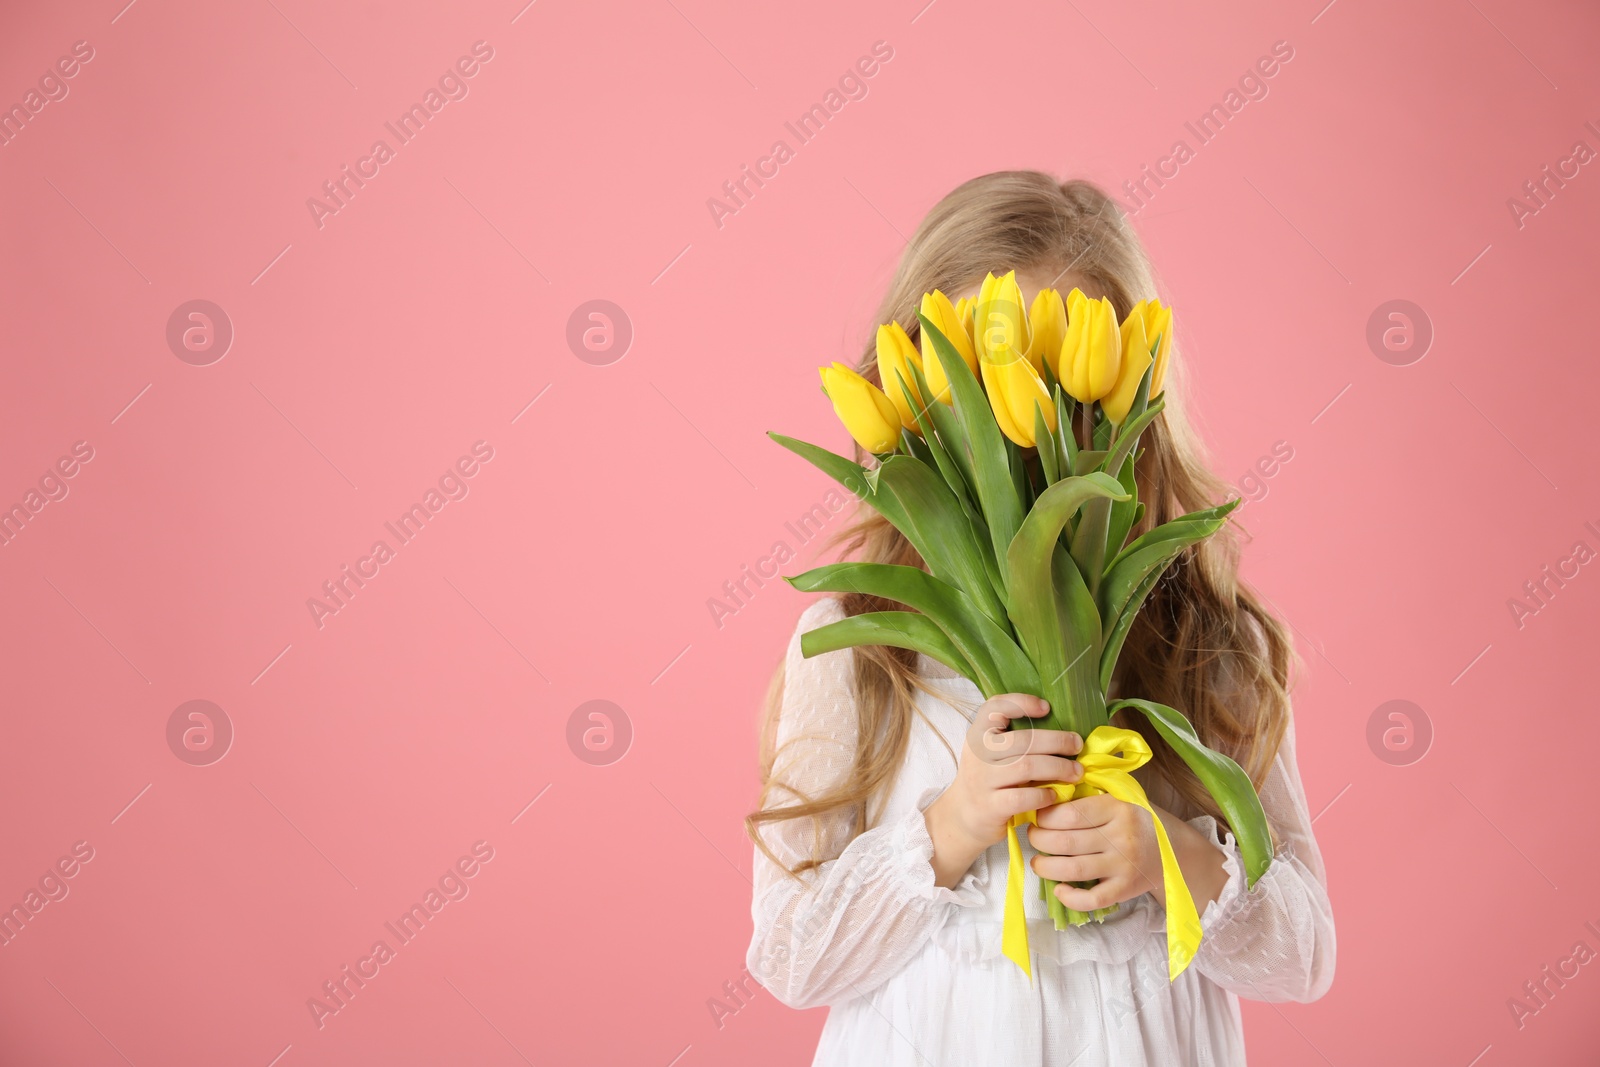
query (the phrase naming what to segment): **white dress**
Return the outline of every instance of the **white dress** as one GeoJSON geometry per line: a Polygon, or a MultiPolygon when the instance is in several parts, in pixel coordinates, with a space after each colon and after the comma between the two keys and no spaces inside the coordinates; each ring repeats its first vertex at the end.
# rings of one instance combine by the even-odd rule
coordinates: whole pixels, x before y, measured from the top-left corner
{"type": "MultiPolygon", "coordinates": [[[[1222,844],[1227,886],[1202,912],[1203,942],[1190,968],[1169,984],[1163,910],[1148,893],[1126,902],[1104,922],[1057,932],[1030,867],[1024,897],[1035,964],[1033,984],[1000,950],[1007,856],[1004,840],[988,850],[954,888],[935,887],[923,810],[950,784],[980,695],[975,685],[928,657],[919,655],[919,673],[952,702],[917,694],[919,710],[902,769],[867,830],[842,818],[820,828],[822,855],[838,856],[795,880],[756,849],[749,970],[779,1001],[794,1008],[830,1006],[814,1065],[957,1067],[1036,1065],[1058,1067],[1216,1067],[1246,1063],[1238,997],[1274,1002],[1315,1000],[1329,988],[1335,967],[1335,936],[1325,877],[1295,759],[1292,723],[1262,791],[1263,805],[1281,843],[1274,861],[1249,894],[1232,834],[1222,844]]],[[[775,776],[814,796],[849,773],[856,732],[851,649],[802,658],[798,634],[844,616],[838,601],[827,596],[807,608],[788,647],[775,776]]],[[[787,864],[810,857],[819,829],[811,819],[796,819],[763,826],[764,839],[787,864]]],[[[1192,813],[1158,777],[1135,772],[1155,805],[1176,814],[1192,813]]],[[[1202,814],[1188,821],[1216,841],[1216,823],[1202,814]]],[[[793,802],[781,789],[767,803],[793,802]]]]}

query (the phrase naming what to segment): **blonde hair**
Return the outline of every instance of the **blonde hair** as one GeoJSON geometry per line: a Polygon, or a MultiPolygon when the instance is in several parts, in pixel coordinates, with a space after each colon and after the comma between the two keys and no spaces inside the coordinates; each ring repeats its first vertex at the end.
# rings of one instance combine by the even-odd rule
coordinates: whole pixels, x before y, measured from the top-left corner
{"type": "MultiPolygon", "coordinates": [[[[1287,727],[1289,669],[1296,660],[1286,631],[1238,576],[1239,543],[1232,523],[1182,554],[1152,592],[1127,638],[1115,675],[1119,693],[1166,703],[1187,714],[1204,743],[1236,759],[1260,789],[1287,727]]],[[[874,322],[898,321],[916,341],[920,297],[935,288],[951,296],[974,285],[988,272],[1016,271],[1077,279],[1087,296],[1109,298],[1121,320],[1139,300],[1158,297],[1155,275],[1142,246],[1117,204],[1090,181],[1059,182],[1040,171],[1008,171],[985,175],[963,183],[932,208],[909,243],[874,322]]],[[[781,661],[768,690],[761,731],[761,807],[746,818],[746,830],[765,854],[778,861],[759,834],[765,823],[847,814],[858,831],[870,825],[872,803],[885,795],[904,759],[920,689],[915,652],[884,646],[855,648],[853,686],[859,738],[850,775],[823,795],[806,796],[773,776],[776,734],[784,681],[781,661]],[[800,800],[765,808],[776,787],[800,800]]],[[[1146,512],[1130,536],[1219,501],[1228,485],[1207,468],[1205,451],[1184,417],[1185,368],[1175,339],[1166,378],[1164,411],[1143,434],[1136,468],[1146,512]]],[[[852,524],[831,537],[827,547],[845,546],[840,557],[924,567],[916,550],[888,521],[862,501],[852,524]]],[[[1225,823],[1221,812],[1197,778],[1153,730],[1144,731],[1155,752],[1152,766],[1192,807],[1225,823]]],[[[863,594],[839,594],[846,615],[905,607],[863,594]]],[[[873,343],[867,342],[857,369],[878,384],[873,343]]],[[[796,875],[833,857],[816,855],[789,870],[796,875]]],[[[1137,729],[1143,718],[1118,714],[1118,724],[1137,729]]]]}

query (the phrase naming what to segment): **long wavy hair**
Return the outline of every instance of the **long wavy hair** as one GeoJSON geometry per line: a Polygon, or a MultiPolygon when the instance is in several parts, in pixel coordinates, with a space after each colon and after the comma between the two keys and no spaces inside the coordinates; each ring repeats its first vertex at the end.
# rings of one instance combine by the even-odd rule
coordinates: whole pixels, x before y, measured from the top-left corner
{"type": "MultiPolygon", "coordinates": [[[[1285,629],[1238,576],[1239,541],[1232,521],[1211,538],[1185,551],[1153,590],[1129,633],[1115,673],[1116,691],[1168,704],[1185,712],[1206,744],[1233,757],[1260,788],[1276,754],[1287,723],[1290,668],[1298,662],[1285,629]]],[[[920,297],[935,288],[954,296],[977,285],[987,272],[1056,277],[1056,288],[1081,287],[1089,298],[1109,297],[1121,321],[1138,301],[1159,296],[1149,258],[1118,205],[1094,184],[1079,179],[1061,183],[1039,171],[1009,171],[984,175],[962,184],[932,208],[908,244],[874,323],[897,321],[917,341],[920,297]]],[[[919,690],[944,698],[920,680],[915,652],[887,646],[856,647],[852,680],[858,739],[851,772],[821,795],[808,796],[774,776],[777,728],[785,679],[781,660],[767,692],[760,739],[761,801],[746,819],[747,832],[767,856],[782,864],[761,837],[764,824],[810,818],[820,843],[822,820],[846,815],[857,834],[869,826],[905,758],[919,690]],[[778,789],[791,802],[767,806],[778,789]]],[[[1146,511],[1131,536],[1221,500],[1229,486],[1208,469],[1204,448],[1184,419],[1185,367],[1175,339],[1165,382],[1166,406],[1143,435],[1136,469],[1146,511]]],[[[842,546],[841,558],[926,567],[905,536],[863,501],[850,524],[828,540],[827,548],[842,546]]],[[[1208,791],[1154,730],[1142,730],[1155,753],[1151,766],[1192,808],[1227,823],[1208,791]]],[[[846,615],[906,608],[875,596],[837,594],[846,615]]],[[[857,369],[878,385],[874,343],[867,341],[857,369]]],[[[816,854],[788,869],[795,876],[834,857],[816,854]]],[[[1116,724],[1137,729],[1143,719],[1119,713],[1116,724]]]]}

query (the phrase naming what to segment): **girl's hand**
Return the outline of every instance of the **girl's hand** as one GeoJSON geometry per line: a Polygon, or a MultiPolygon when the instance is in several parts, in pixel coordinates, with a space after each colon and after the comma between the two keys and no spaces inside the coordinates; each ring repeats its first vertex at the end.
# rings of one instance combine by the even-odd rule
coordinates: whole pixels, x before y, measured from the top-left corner
{"type": "Polygon", "coordinates": [[[1075,733],[1040,729],[1007,730],[1008,721],[1021,717],[1039,717],[1049,712],[1048,702],[1028,694],[1005,694],[984,702],[968,733],[955,780],[923,813],[934,848],[932,862],[937,886],[953,887],[982,852],[1003,838],[1012,816],[1056,803],[1054,793],[1032,783],[1080,781],[1083,767],[1068,757],[1081,751],[1082,741],[1075,733]]]}
{"type": "MultiPolygon", "coordinates": [[[[1165,888],[1158,841],[1151,815],[1143,809],[1104,793],[1052,805],[1039,811],[1037,825],[1029,826],[1029,842],[1040,854],[1033,857],[1032,868],[1041,877],[1061,882],[1054,890],[1064,906],[1084,912],[1111,906],[1148,892],[1165,907],[1165,888]],[[1099,879],[1091,889],[1078,888],[1066,883],[1099,879]]],[[[1222,851],[1187,823],[1157,808],[1198,911],[1219,896],[1226,882],[1222,851]]]]}

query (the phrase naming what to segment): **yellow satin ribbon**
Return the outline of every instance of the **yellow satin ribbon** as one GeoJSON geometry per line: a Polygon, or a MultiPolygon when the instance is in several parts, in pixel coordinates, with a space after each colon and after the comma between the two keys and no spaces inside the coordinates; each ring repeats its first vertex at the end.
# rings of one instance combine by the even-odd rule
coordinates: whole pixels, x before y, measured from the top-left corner
{"type": "MultiPolygon", "coordinates": [[[[1129,773],[1152,759],[1152,752],[1146,741],[1136,732],[1103,724],[1090,733],[1077,759],[1085,769],[1081,783],[1051,783],[1046,785],[1061,802],[1103,792],[1144,809],[1152,815],[1160,851],[1166,898],[1166,921],[1170,980],[1175,980],[1191,962],[1201,943],[1202,932],[1193,898],[1182,876],[1167,833],[1138,781],[1129,773]]],[[[1014,815],[1007,828],[1009,863],[1002,941],[1004,955],[1013,960],[1031,979],[1031,958],[1023,898],[1025,870],[1017,828],[1025,823],[1037,824],[1037,810],[1014,815]]]]}

